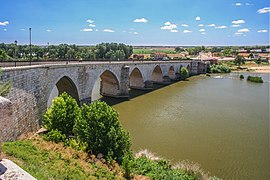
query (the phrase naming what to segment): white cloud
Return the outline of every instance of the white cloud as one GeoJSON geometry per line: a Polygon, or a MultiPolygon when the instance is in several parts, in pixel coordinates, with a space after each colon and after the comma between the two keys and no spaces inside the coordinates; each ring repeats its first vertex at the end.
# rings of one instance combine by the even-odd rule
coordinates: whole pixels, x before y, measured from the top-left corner
{"type": "Polygon", "coordinates": [[[203,32],[200,34],[204,35],[207,33],[203,32]]]}
{"type": "Polygon", "coordinates": [[[141,19],[136,19],[132,22],[141,23],[147,23],[149,21],[144,18],[139,18],[141,19]]]}
{"type": "Polygon", "coordinates": [[[179,31],[175,29],[171,30],[170,31],[170,32],[175,33],[177,33],[179,31]]]}
{"type": "Polygon", "coordinates": [[[239,27],[241,25],[237,24],[234,24],[230,27],[239,27]]]}
{"type": "Polygon", "coordinates": [[[231,24],[241,24],[246,22],[243,20],[236,20],[231,22],[233,23],[231,24]]]}
{"type": "Polygon", "coordinates": [[[80,31],[88,32],[92,32],[94,30],[90,28],[86,28],[80,31]]]}
{"type": "Polygon", "coordinates": [[[134,32],[135,35],[139,34],[137,33],[139,32],[134,32]]]}
{"type": "Polygon", "coordinates": [[[213,24],[210,24],[207,26],[211,27],[215,27],[217,25],[213,24]]]}
{"type": "Polygon", "coordinates": [[[170,30],[178,28],[177,27],[177,25],[175,24],[169,23],[171,22],[167,22],[163,24],[166,25],[160,28],[163,30],[170,30]]]}
{"type": "Polygon", "coordinates": [[[94,31],[98,32],[100,30],[97,29],[94,31]]]}
{"type": "Polygon", "coordinates": [[[245,28],[244,29],[240,29],[236,32],[241,33],[245,33],[251,31],[249,29],[245,28]]]}
{"type": "Polygon", "coordinates": [[[259,33],[267,33],[269,31],[267,30],[258,30],[259,33]]]}
{"type": "Polygon", "coordinates": [[[250,6],[248,5],[252,5],[249,3],[245,3],[245,5],[250,6]]]}
{"type": "Polygon", "coordinates": [[[107,32],[109,32],[112,33],[116,31],[109,29],[105,29],[102,31],[107,32]]]}
{"type": "Polygon", "coordinates": [[[94,21],[89,19],[85,22],[92,23],[94,23],[94,21]]]}
{"type": "Polygon", "coordinates": [[[187,27],[189,26],[187,24],[183,24],[180,26],[187,27]]]}
{"type": "Polygon", "coordinates": [[[167,26],[171,25],[171,22],[168,21],[164,24],[167,26]]]}
{"type": "Polygon", "coordinates": [[[241,32],[237,32],[234,34],[238,36],[244,34],[241,32]]]}
{"type": "Polygon", "coordinates": [[[234,6],[242,6],[242,3],[238,2],[234,4],[236,5],[234,6]]]}
{"type": "Polygon", "coordinates": [[[224,29],[228,27],[226,26],[222,25],[224,26],[218,26],[214,28],[216,29],[224,29]]]}
{"type": "Polygon", "coordinates": [[[5,22],[0,22],[0,26],[5,26],[9,24],[9,21],[3,21],[5,22]]]}
{"type": "Polygon", "coordinates": [[[205,26],[202,24],[197,25],[200,27],[201,27],[205,26]]]}
{"type": "Polygon", "coordinates": [[[93,24],[89,24],[89,27],[95,27],[97,26],[93,24]]]}
{"type": "Polygon", "coordinates": [[[51,30],[49,29],[45,30],[48,32],[51,32],[51,30]]]}
{"type": "Polygon", "coordinates": [[[5,31],[7,31],[6,27],[4,30],[5,31]]]}
{"type": "Polygon", "coordinates": [[[198,31],[202,32],[205,32],[205,29],[201,29],[198,31]]]}
{"type": "Polygon", "coordinates": [[[194,20],[199,21],[202,19],[199,17],[200,16],[196,17],[196,19],[194,20]]]}
{"type": "Polygon", "coordinates": [[[23,31],[25,31],[25,29],[20,29],[23,31]]]}
{"type": "Polygon", "coordinates": [[[261,14],[265,13],[269,13],[270,11],[270,7],[265,7],[263,8],[258,10],[257,12],[261,14]]]}
{"type": "Polygon", "coordinates": [[[187,30],[182,31],[185,33],[191,33],[193,31],[187,30]]]}

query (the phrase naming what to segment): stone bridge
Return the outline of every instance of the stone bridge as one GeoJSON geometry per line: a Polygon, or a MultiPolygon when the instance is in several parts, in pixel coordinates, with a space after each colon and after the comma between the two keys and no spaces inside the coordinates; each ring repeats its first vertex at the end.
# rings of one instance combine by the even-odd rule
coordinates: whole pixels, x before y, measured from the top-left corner
{"type": "Polygon", "coordinates": [[[129,97],[129,88],[140,89],[151,89],[154,83],[167,84],[180,78],[179,69],[182,67],[186,67],[192,75],[206,72],[206,66],[203,62],[197,61],[164,61],[134,62],[126,61],[124,62],[87,62],[52,65],[42,65],[8,68],[4,68],[0,80],[5,81],[10,80],[12,83],[12,89],[6,98],[10,100],[12,105],[11,108],[10,120],[4,119],[0,116],[0,125],[1,135],[4,141],[14,139],[23,133],[37,130],[41,123],[42,115],[50,105],[53,98],[65,91],[77,100],[78,103],[88,103],[97,99],[99,94],[106,96],[110,96],[119,98],[124,97],[129,97]]]}

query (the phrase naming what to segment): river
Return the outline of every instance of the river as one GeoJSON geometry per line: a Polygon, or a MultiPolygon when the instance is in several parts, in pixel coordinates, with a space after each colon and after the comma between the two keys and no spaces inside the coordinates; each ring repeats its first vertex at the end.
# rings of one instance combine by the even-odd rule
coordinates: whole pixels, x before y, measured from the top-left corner
{"type": "Polygon", "coordinates": [[[210,174],[225,179],[254,179],[265,180],[270,179],[269,136],[269,74],[255,74],[263,77],[266,82],[262,84],[247,82],[247,73],[240,73],[245,75],[244,81],[239,79],[239,73],[233,73],[224,75],[215,75],[207,78],[205,75],[191,77],[188,81],[181,81],[145,94],[137,95],[135,90],[134,98],[114,105],[113,107],[120,113],[120,120],[125,129],[129,131],[132,139],[132,149],[136,151],[143,149],[148,149],[160,156],[170,160],[175,163],[181,160],[189,160],[199,163],[205,171],[209,171],[210,174]]]}

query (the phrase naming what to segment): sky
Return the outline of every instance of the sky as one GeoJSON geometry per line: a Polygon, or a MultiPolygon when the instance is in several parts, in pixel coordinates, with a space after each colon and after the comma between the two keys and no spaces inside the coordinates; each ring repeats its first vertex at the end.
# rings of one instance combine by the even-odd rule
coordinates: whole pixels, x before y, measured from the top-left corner
{"type": "Polygon", "coordinates": [[[32,44],[42,45],[53,44],[63,44],[61,43],[84,45],[94,45],[103,42],[112,42],[123,43],[133,45],[203,45],[207,46],[212,45],[265,45],[269,44],[269,24],[270,4],[269,0],[241,0],[237,1],[233,0],[187,0],[0,0],[0,43],[14,43],[15,39],[20,44],[29,44],[29,28],[31,28],[32,40],[32,44]]]}

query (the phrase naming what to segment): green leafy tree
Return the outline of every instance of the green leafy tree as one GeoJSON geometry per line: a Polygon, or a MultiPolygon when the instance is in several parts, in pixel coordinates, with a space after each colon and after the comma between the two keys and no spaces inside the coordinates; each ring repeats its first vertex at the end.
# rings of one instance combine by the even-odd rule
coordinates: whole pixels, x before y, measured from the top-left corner
{"type": "Polygon", "coordinates": [[[185,67],[181,67],[180,71],[180,75],[181,79],[185,80],[185,79],[189,77],[189,72],[187,68],[185,67]]]}
{"type": "Polygon", "coordinates": [[[80,118],[80,109],[75,99],[74,99],[69,95],[65,92],[58,97],[54,99],[52,105],[47,111],[44,115],[42,121],[43,121],[43,125],[46,129],[50,131],[53,130],[57,130],[68,137],[69,136],[73,134],[72,131],[76,120],[77,122],[80,118]]]}
{"type": "Polygon", "coordinates": [[[108,159],[114,159],[118,162],[122,162],[122,159],[127,152],[129,152],[131,143],[130,142],[130,138],[128,133],[122,127],[118,119],[118,113],[111,107],[104,102],[97,101],[89,105],[83,105],[81,109],[82,118],[76,121],[74,128],[74,133],[77,138],[81,141],[87,143],[87,150],[95,154],[102,153],[108,159]]]}
{"type": "Polygon", "coordinates": [[[242,65],[240,64],[245,64],[246,59],[241,55],[237,55],[234,61],[235,65],[237,65],[239,67],[242,65]]]}

